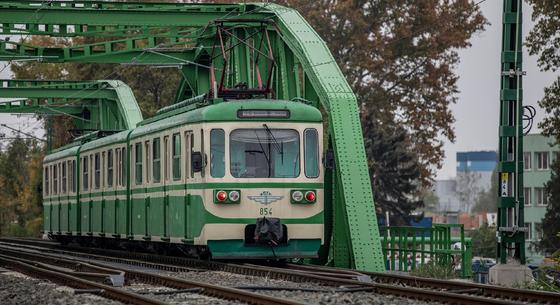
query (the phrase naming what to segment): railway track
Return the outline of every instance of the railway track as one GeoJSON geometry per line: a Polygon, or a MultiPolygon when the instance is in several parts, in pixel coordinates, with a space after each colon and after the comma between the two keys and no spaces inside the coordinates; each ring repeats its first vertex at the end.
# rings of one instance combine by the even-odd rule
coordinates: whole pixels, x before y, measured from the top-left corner
{"type": "Polygon", "coordinates": [[[298,282],[310,282],[328,286],[343,287],[351,290],[375,292],[422,300],[456,304],[501,304],[505,305],[526,304],[558,304],[560,294],[487,285],[425,278],[384,273],[360,272],[352,270],[318,266],[287,264],[281,267],[246,264],[237,264],[172,257],[141,253],[133,253],[115,250],[68,247],[61,247],[55,243],[35,240],[26,240],[0,239],[0,241],[13,243],[24,244],[31,248],[42,247],[47,247],[54,253],[74,255],[80,257],[112,262],[116,262],[170,271],[185,271],[212,270],[298,282]]]}
{"type": "MultiPolygon", "coordinates": [[[[85,279],[83,277],[92,277],[92,273],[83,272],[87,270],[103,271],[114,274],[123,274],[127,282],[133,281],[180,290],[188,290],[211,297],[253,304],[268,305],[301,305],[302,303],[290,300],[285,300],[244,290],[201,282],[191,281],[139,270],[131,267],[115,267],[111,265],[78,258],[67,258],[67,255],[55,254],[41,252],[36,249],[17,247],[10,245],[0,245],[0,264],[9,269],[15,270],[28,275],[49,280],[78,289],[85,289],[95,294],[126,303],[145,305],[164,305],[164,302],[146,297],[140,294],[85,279]],[[64,271],[64,269],[77,269],[77,271],[64,271]]],[[[96,273],[99,278],[102,274],[96,273]]]]}

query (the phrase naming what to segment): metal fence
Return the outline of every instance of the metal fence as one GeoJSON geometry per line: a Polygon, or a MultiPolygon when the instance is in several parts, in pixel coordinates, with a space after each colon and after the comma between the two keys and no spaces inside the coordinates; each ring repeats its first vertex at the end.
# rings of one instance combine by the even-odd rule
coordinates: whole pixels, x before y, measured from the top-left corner
{"type": "Polygon", "coordinates": [[[464,229],[462,224],[433,224],[432,227],[388,226],[381,226],[380,231],[382,242],[383,253],[386,259],[386,269],[393,271],[403,271],[407,272],[416,270],[419,266],[430,263],[437,264],[441,266],[449,266],[458,272],[461,277],[466,278],[471,277],[472,244],[470,238],[465,238],[464,233],[464,229]]]}

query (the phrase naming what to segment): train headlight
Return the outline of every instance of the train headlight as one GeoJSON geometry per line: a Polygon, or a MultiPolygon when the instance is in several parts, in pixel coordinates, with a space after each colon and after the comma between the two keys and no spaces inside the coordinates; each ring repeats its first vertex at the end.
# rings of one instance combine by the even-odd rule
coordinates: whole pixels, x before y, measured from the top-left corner
{"type": "Polygon", "coordinates": [[[231,200],[233,202],[237,202],[240,198],[240,193],[237,191],[230,191],[229,194],[229,200],[231,200]]]}
{"type": "Polygon", "coordinates": [[[314,191],[307,191],[305,195],[305,199],[309,202],[315,202],[316,198],[316,195],[314,191]]]}
{"type": "Polygon", "coordinates": [[[213,190],[214,197],[213,201],[217,204],[240,204],[241,195],[241,191],[239,190],[223,189],[213,190]]]}
{"type": "Polygon", "coordinates": [[[294,202],[300,202],[304,199],[302,198],[304,197],[302,192],[300,191],[293,191],[291,197],[294,202]]]}
{"type": "Polygon", "coordinates": [[[224,191],[219,191],[216,193],[216,197],[217,201],[222,202],[224,202],[227,198],[228,197],[226,192],[224,191]]]}

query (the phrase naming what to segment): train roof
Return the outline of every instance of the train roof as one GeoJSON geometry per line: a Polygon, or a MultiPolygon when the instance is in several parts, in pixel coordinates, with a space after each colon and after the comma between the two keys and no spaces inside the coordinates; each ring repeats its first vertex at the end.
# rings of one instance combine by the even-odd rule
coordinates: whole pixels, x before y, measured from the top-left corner
{"type": "Polygon", "coordinates": [[[46,163],[52,161],[53,161],[71,156],[75,156],[78,151],[80,147],[79,143],[72,143],[68,145],[67,145],[53,153],[49,154],[45,156],[44,161],[46,163]]]}
{"type": "Polygon", "coordinates": [[[301,122],[322,122],[322,116],[319,110],[315,107],[298,102],[279,100],[269,100],[262,99],[258,100],[239,100],[219,103],[189,111],[160,120],[138,127],[132,131],[131,138],[135,138],[161,130],[172,128],[177,125],[192,123],[206,122],[261,121],[278,121],[301,122]],[[238,118],[238,110],[289,110],[290,114],[290,118],[238,118]]]}
{"type": "MultiPolygon", "coordinates": [[[[322,122],[322,115],[318,109],[310,105],[305,104],[301,102],[278,100],[257,99],[255,100],[239,100],[224,102],[213,104],[160,119],[151,118],[143,121],[139,126],[132,130],[127,130],[108,136],[84,143],[81,147],[81,152],[87,151],[113,144],[126,142],[128,137],[135,138],[159,131],[171,128],[178,125],[205,122],[260,121],[316,122],[322,122]],[[238,118],[238,110],[288,110],[290,114],[289,118],[238,118]]],[[[52,161],[77,154],[80,145],[79,141],[68,145],[45,157],[44,162],[52,161]]]]}

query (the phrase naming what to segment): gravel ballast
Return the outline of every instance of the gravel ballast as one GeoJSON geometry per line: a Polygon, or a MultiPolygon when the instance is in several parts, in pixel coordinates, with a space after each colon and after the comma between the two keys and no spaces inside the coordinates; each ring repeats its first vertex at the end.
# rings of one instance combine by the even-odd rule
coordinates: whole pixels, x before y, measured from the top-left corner
{"type": "Polygon", "coordinates": [[[119,305],[123,303],[110,300],[91,294],[74,294],[74,289],[65,286],[61,286],[50,282],[32,278],[20,273],[8,271],[0,273],[0,304],[5,305],[91,305],[96,305],[100,304],[109,305],[119,305]]]}

